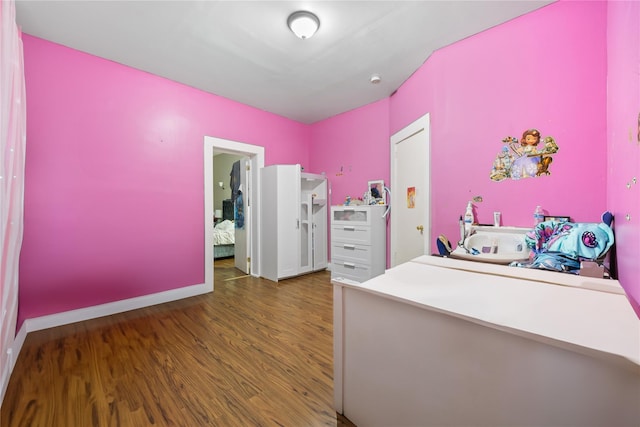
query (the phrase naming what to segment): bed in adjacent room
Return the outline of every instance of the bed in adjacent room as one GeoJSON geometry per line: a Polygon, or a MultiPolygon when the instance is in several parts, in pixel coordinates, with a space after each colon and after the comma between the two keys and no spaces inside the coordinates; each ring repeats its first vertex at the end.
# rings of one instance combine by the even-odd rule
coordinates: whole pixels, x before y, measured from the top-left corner
{"type": "Polygon", "coordinates": [[[230,220],[223,220],[215,225],[214,230],[214,259],[229,257],[234,257],[235,237],[234,222],[230,220]]]}

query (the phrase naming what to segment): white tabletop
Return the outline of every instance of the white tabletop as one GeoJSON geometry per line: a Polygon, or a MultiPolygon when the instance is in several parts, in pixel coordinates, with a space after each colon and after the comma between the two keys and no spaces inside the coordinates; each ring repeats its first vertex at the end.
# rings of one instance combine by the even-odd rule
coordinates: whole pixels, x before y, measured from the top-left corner
{"type": "Polygon", "coordinates": [[[388,270],[382,275],[360,284],[342,280],[333,280],[336,284],[359,289],[427,309],[441,312],[491,327],[572,350],[608,358],[623,358],[635,364],[634,369],[640,369],[640,322],[618,282],[614,280],[586,278],[580,276],[429,256],[424,256],[388,270]]]}

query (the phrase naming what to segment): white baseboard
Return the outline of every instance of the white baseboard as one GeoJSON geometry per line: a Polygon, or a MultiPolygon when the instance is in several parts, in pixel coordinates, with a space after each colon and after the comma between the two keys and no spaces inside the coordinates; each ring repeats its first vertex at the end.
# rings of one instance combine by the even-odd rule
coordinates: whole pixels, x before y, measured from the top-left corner
{"type": "Polygon", "coordinates": [[[203,294],[213,291],[213,289],[205,284],[193,285],[161,292],[103,304],[39,317],[25,320],[27,332],[35,331],[77,322],[124,312],[132,310],[203,294]]]}
{"type": "Polygon", "coordinates": [[[10,349],[6,350],[10,356],[10,360],[2,373],[0,388],[0,408],[3,401],[10,377],[22,347],[26,339],[27,333],[68,324],[115,314],[199,295],[212,292],[214,288],[206,284],[198,284],[133,298],[98,305],[39,317],[25,320],[17,334],[10,349]]]}

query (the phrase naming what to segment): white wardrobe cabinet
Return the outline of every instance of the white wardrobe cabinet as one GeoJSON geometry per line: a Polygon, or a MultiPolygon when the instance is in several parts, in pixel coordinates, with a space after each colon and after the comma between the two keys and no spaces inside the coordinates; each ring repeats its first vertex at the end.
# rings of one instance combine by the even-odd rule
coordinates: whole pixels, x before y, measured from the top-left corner
{"type": "Polygon", "coordinates": [[[274,165],[261,168],[261,201],[262,229],[260,242],[261,248],[261,276],[273,281],[302,274],[325,269],[328,263],[327,225],[328,221],[327,192],[326,176],[302,172],[300,165],[274,165]]]}
{"type": "Polygon", "coordinates": [[[365,205],[361,206],[331,206],[331,278],[346,278],[360,283],[384,273],[386,268],[386,219],[383,215],[387,207],[386,205],[365,205]]]}

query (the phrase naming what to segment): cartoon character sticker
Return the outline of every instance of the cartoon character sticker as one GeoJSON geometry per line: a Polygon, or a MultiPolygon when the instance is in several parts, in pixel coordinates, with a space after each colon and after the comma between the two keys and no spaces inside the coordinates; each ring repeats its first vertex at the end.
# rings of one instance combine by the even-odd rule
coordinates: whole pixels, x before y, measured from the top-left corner
{"type": "Polygon", "coordinates": [[[549,167],[553,160],[552,155],[558,152],[558,146],[553,137],[549,136],[542,138],[539,130],[533,128],[524,131],[521,140],[511,136],[506,137],[501,141],[504,145],[495,158],[490,175],[490,179],[494,181],[501,181],[508,178],[515,180],[532,177],[536,177],[544,175],[550,175],[549,167]]]}

